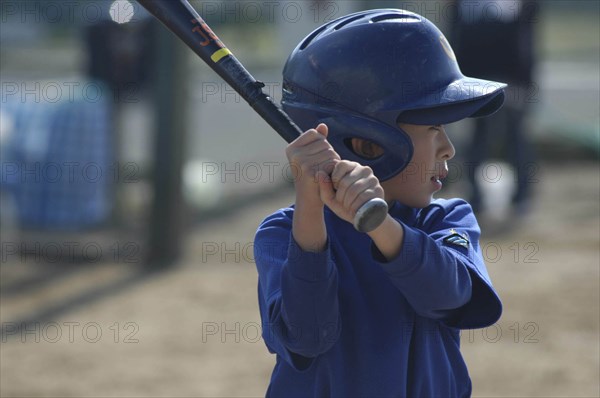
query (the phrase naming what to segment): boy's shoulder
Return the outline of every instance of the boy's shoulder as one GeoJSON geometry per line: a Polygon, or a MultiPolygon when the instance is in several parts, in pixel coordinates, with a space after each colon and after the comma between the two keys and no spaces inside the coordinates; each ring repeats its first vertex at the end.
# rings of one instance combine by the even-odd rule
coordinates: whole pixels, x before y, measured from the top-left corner
{"type": "Polygon", "coordinates": [[[441,198],[432,201],[427,207],[421,210],[421,212],[426,211],[434,211],[448,213],[455,211],[459,211],[472,212],[472,208],[469,203],[465,200],[460,198],[455,198],[445,199],[441,198]]]}
{"type": "Polygon", "coordinates": [[[433,201],[426,207],[417,212],[417,223],[424,227],[442,223],[449,223],[457,225],[462,225],[466,227],[474,227],[478,229],[478,224],[471,206],[468,202],[463,199],[457,198],[449,199],[437,199],[433,201]]]}
{"type": "Polygon", "coordinates": [[[267,224],[271,225],[275,224],[279,224],[283,226],[287,224],[291,225],[293,217],[294,211],[294,205],[289,205],[291,206],[281,208],[275,211],[266,217],[261,221],[259,229],[267,224]]]}
{"type": "Polygon", "coordinates": [[[473,213],[472,207],[464,199],[456,198],[449,199],[438,199],[434,200],[427,206],[423,208],[415,208],[406,206],[396,201],[390,206],[390,213],[394,216],[401,218],[414,218],[415,220],[436,217],[444,217],[449,214],[468,214],[473,213]]]}

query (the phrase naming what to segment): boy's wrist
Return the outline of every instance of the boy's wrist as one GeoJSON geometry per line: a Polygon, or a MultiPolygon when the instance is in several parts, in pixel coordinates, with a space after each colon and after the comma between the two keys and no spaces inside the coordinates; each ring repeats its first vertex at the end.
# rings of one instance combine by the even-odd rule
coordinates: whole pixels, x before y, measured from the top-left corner
{"type": "Polygon", "coordinates": [[[297,193],[295,203],[295,209],[300,211],[308,216],[317,216],[322,215],[325,206],[319,196],[311,197],[306,197],[309,195],[303,195],[297,193]]]}
{"type": "Polygon", "coordinates": [[[389,261],[396,257],[402,249],[404,237],[404,229],[401,224],[388,214],[385,220],[379,227],[372,231],[367,233],[372,238],[373,242],[383,256],[389,261]]]}
{"type": "Polygon", "coordinates": [[[293,236],[299,246],[305,251],[318,252],[324,250],[327,240],[327,235],[324,218],[324,204],[301,200],[295,204],[293,223],[293,236]]]}

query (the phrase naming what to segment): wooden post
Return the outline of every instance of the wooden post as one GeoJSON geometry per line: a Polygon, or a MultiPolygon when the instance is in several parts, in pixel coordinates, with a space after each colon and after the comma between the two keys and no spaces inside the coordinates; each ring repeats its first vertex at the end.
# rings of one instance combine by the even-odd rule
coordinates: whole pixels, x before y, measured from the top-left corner
{"type": "Polygon", "coordinates": [[[180,254],[182,240],[183,214],[182,181],[182,171],[184,155],[186,105],[184,77],[185,67],[185,48],[175,37],[162,26],[157,26],[158,30],[155,57],[156,72],[154,74],[155,87],[154,92],[156,110],[155,115],[155,133],[153,170],[152,175],[153,197],[149,226],[148,265],[154,268],[160,268],[172,265],[176,261],[180,254]]]}

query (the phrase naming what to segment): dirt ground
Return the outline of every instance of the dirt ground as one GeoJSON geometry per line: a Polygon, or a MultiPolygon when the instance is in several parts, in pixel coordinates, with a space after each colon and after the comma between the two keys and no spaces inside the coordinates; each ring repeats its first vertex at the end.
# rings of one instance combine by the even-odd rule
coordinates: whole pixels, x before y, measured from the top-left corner
{"type": "MultiPolygon", "coordinates": [[[[0,396],[5,397],[204,397],[264,396],[274,360],[260,339],[256,289],[257,275],[252,259],[252,239],[257,225],[264,216],[291,201],[292,193],[288,192],[201,226],[190,234],[182,261],[174,270],[157,275],[50,321],[31,326],[16,335],[10,335],[11,321],[24,318],[23,312],[50,298],[47,288],[38,297],[13,295],[1,301],[2,325],[5,330],[0,353],[0,396]]],[[[474,397],[600,397],[599,373],[600,231],[598,162],[568,165],[541,165],[535,205],[527,215],[515,218],[516,226],[508,233],[492,236],[484,235],[483,245],[492,279],[503,300],[504,312],[499,322],[490,328],[463,333],[463,349],[474,383],[474,397]]],[[[82,289],[77,277],[60,279],[51,287],[55,290],[82,289]]],[[[8,278],[19,270],[19,265],[3,264],[2,277],[8,278]]],[[[116,269],[107,265],[106,271],[95,270],[96,278],[106,278],[116,269]]]]}

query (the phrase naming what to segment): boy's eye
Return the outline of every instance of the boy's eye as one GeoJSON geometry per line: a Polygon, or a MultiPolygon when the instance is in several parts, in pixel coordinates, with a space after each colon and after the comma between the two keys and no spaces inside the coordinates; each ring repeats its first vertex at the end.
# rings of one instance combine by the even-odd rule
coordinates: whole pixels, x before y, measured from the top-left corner
{"type": "Polygon", "coordinates": [[[347,144],[352,151],[357,155],[366,159],[374,159],[384,154],[383,148],[376,144],[372,142],[365,140],[353,138],[350,142],[347,142],[347,144]]]}
{"type": "Polygon", "coordinates": [[[365,156],[369,158],[374,158],[380,156],[382,151],[381,151],[380,147],[372,143],[366,143],[363,147],[363,151],[365,156]]]}

